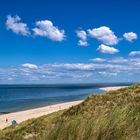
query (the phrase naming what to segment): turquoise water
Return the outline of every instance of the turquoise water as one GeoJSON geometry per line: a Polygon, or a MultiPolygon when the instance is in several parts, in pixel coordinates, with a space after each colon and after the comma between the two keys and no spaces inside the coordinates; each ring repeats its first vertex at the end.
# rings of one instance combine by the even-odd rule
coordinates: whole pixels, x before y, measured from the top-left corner
{"type": "Polygon", "coordinates": [[[63,84],[49,85],[0,85],[0,112],[6,113],[24,110],[33,108],[40,107],[52,104],[60,103],[64,102],[80,100],[84,99],[89,95],[93,93],[95,93],[100,94],[105,92],[101,90],[99,90],[100,87],[113,86],[130,85],[127,83],[120,84],[122,83],[119,84],[71,84],[67,85],[63,84]]]}

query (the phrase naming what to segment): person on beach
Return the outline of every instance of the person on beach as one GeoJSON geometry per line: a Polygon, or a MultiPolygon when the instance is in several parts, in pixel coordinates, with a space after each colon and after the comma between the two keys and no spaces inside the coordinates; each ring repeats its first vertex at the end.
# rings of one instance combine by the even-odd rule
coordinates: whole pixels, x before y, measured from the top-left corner
{"type": "Polygon", "coordinates": [[[7,117],[5,121],[6,121],[7,124],[8,121],[7,117]]]}

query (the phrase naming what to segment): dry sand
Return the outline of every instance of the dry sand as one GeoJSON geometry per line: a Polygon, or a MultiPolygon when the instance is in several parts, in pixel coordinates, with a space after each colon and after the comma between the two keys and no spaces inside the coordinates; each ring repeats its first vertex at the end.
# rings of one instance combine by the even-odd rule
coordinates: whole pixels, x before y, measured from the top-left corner
{"type": "Polygon", "coordinates": [[[83,101],[72,101],[74,102],[69,102],[65,103],[57,104],[44,107],[36,108],[37,109],[32,109],[24,111],[23,111],[12,113],[1,115],[0,116],[0,129],[2,129],[11,125],[11,121],[14,120],[16,120],[18,124],[19,123],[20,123],[29,119],[35,118],[45,115],[55,112],[58,112],[56,111],[67,109],[82,102],[83,101]],[[6,122],[6,119],[8,119],[8,122],[6,122]]]}
{"type": "Polygon", "coordinates": [[[127,87],[128,86],[117,86],[115,87],[109,87],[99,88],[102,90],[107,91],[105,92],[116,90],[127,87]]]}

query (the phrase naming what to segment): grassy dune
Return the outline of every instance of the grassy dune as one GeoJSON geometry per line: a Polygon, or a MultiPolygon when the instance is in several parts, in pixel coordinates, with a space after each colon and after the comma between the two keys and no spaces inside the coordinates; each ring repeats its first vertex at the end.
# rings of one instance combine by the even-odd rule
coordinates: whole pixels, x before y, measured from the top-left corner
{"type": "Polygon", "coordinates": [[[98,95],[95,94],[88,97],[85,101],[78,105],[70,108],[70,109],[62,111],[45,116],[39,118],[26,121],[16,126],[12,126],[0,131],[0,140],[24,140],[22,139],[31,140],[140,140],[140,83],[129,87],[106,93],[108,94],[98,95]]]}

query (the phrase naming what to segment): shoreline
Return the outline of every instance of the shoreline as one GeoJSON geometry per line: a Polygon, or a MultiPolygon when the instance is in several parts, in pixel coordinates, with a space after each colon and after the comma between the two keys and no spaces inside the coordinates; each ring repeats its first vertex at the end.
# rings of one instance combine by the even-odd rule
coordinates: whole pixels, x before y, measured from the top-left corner
{"type": "MultiPolygon", "coordinates": [[[[21,111],[5,114],[1,114],[0,117],[0,130],[1,130],[11,125],[11,121],[14,120],[16,120],[18,124],[29,119],[31,119],[43,116],[44,115],[51,114],[51,113],[66,109],[67,109],[73,106],[80,104],[83,100],[78,100],[80,101],[75,101],[62,103],[51,105],[43,107],[35,108],[36,109],[31,109],[23,111],[21,111]],[[6,122],[6,119],[8,119],[8,122],[6,122]]],[[[119,89],[121,88],[128,87],[126,86],[117,86],[113,87],[109,87],[99,88],[100,90],[104,90],[106,92],[119,89]]]]}
{"type": "Polygon", "coordinates": [[[51,114],[51,113],[66,109],[70,108],[71,107],[81,103],[84,100],[79,100],[81,101],[76,101],[63,103],[47,106],[33,109],[29,109],[29,110],[22,111],[6,114],[0,115],[0,130],[5,128],[11,125],[11,121],[14,120],[16,120],[18,124],[29,119],[31,119],[43,116],[44,115],[51,114]],[[8,122],[6,122],[6,119],[8,119],[8,122]]]}

